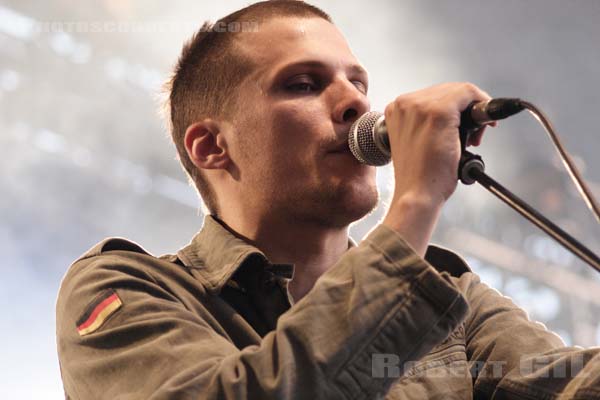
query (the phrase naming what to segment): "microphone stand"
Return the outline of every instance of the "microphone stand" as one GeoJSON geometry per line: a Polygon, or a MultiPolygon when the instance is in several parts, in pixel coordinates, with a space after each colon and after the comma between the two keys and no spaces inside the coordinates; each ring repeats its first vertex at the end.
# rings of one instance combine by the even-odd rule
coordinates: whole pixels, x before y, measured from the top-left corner
{"type": "Polygon", "coordinates": [[[467,184],[478,183],[490,192],[538,227],[570,251],[597,271],[600,272],[600,258],[585,246],[521,199],[500,184],[484,172],[485,166],[480,156],[464,150],[459,169],[462,182],[467,184]]]}
{"type": "MultiPolygon", "coordinates": [[[[458,177],[464,184],[469,185],[477,182],[490,192],[538,227],[598,272],[600,272],[600,258],[585,246],[492,178],[484,172],[485,165],[481,157],[466,150],[466,145],[469,135],[481,127],[469,120],[461,121],[460,134],[462,152],[458,172],[458,177]]],[[[549,120],[540,110],[531,103],[518,99],[499,99],[492,100],[494,107],[493,112],[497,112],[494,119],[502,119],[514,114],[523,109],[528,109],[544,127],[556,147],[567,170],[587,205],[599,222],[600,220],[600,209],[591,192],[586,185],[568,154],[564,149],[549,120]]],[[[467,116],[471,113],[463,113],[463,116],[467,116]]]]}

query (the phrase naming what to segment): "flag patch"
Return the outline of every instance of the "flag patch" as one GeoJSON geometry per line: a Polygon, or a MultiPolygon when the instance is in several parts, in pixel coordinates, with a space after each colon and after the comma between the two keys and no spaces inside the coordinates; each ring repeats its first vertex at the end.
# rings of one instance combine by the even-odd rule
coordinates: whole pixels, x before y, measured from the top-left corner
{"type": "Polygon", "coordinates": [[[89,334],[97,330],[108,318],[110,316],[122,306],[122,302],[115,291],[112,289],[108,289],[96,298],[88,307],[80,319],[76,323],[78,333],[82,336],[89,334]]]}

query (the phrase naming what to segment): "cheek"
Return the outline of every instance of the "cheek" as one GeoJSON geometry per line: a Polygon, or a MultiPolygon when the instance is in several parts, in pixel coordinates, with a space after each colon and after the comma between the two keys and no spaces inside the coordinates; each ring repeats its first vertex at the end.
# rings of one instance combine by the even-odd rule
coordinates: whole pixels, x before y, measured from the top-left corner
{"type": "Polygon", "coordinates": [[[334,135],[330,119],[323,116],[323,109],[316,101],[300,101],[296,99],[276,103],[269,106],[265,105],[259,106],[263,111],[247,114],[244,118],[244,123],[240,125],[238,151],[242,157],[244,165],[239,166],[242,171],[245,169],[259,175],[252,178],[253,181],[285,181],[287,185],[293,185],[299,181],[308,179],[317,173],[317,164],[323,144],[329,134],[334,135]]]}
{"type": "Polygon", "coordinates": [[[327,127],[322,124],[328,120],[321,115],[322,111],[318,106],[309,102],[285,102],[272,108],[271,115],[270,131],[272,135],[271,139],[275,147],[285,148],[296,152],[300,152],[304,154],[318,151],[327,133],[327,127]]]}
{"type": "Polygon", "coordinates": [[[311,134],[315,131],[313,126],[307,124],[290,126],[282,132],[282,135],[275,139],[274,149],[276,159],[273,164],[277,169],[276,173],[286,180],[286,185],[292,186],[308,180],[312,180],[318,171],[319,155],[320,144],[311,134]]]}

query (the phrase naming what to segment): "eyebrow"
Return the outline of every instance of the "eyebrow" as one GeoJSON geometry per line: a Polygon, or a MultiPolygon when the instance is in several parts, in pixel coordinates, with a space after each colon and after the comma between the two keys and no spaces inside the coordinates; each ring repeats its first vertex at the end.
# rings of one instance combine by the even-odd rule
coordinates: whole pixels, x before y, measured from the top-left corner
{"type": "MultiPolygon", "coordinates": [[[[330,65],[317,60],[308,60],[302,61],[292,62],[285,65],[276,71],[273,77],[273,81],[277,81],[281,76],[286,74],[288,71],[299,68],[329,69],[330,69],[330,65]]],[[[368,79],[368,73],[365,68],[358,64],[350,64],[344,68],[348,73],[353,74],[362,75],[368,79]]]]}

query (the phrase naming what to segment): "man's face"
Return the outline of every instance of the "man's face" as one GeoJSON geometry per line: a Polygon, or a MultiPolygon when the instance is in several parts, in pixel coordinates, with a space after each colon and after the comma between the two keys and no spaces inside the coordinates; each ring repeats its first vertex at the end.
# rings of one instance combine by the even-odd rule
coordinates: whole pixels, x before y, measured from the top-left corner
{"type": "Polygon", "coordinates": [[[234,132],[228,140],[230,153],[239,173],[242,207],[252,207],[258,213],[267,213],[275,217],[342,227],[364,216],[375,207],[377,200],[375,168],[359,164],[347,148],[347,133],[352,122],[369,108],[366,92],[368,83],[366,74],[350,50],[344,38],[334,25],[320,18],[276,18],[261,24],[258,32],[248,33],[240,37],[237,48],[256,62],[257,68],[239,87],[239,100],[233,114],[234,132]]]}

